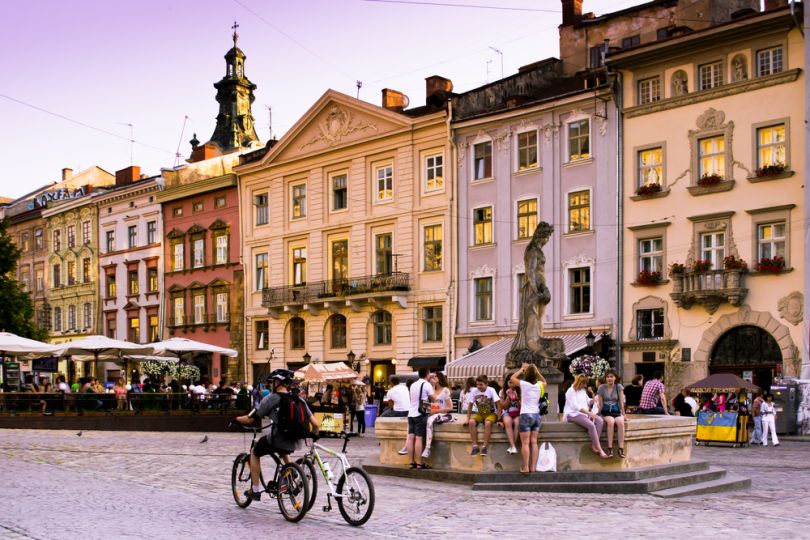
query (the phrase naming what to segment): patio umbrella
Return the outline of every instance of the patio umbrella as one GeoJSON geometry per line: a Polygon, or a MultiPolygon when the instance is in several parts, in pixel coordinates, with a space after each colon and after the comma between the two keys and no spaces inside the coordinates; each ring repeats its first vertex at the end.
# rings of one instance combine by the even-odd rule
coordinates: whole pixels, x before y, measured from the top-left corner
{"type": "Polygon", "coordinates": [[[239,356],[236,350],[196,341],[185,338],[171,338],[166,340],[149,344],[149,346],[154,347],[155,354],[162,355],[167,353],[174,354],[181,358],[186,354],[192,355],[198,353],[217,353],[224,356],[233,357],[239,356]]]}
{"type": "Polygon", "coordinates": [[[154,348],[150,345],[146,345],[111,339],[107,337],[99,335],[91,335],[91,336],[64,344],[59,354],[62,356],[73,356],[92,355],[94,362],[94,369],[97,375],[97,366],[99,358],[119,359],[121,354],[137,354],[148,355],[154,353],[154,348]]]}
{"type": "Polygon", "coordinates": [[[731,373],[716,373],[685,387],[686,389],[701,393],[727,392],[741,389],[754,391],[759,389],[759,387],[731,373]]]}
{"type": "Polygon", "coordinates": [[[61,350],[60,346],[46,344],[35,340],[24,338],[8,332],[0,332],[0,356],[18,356],[26,359],[30,359],[54,355],[61,350]]]}

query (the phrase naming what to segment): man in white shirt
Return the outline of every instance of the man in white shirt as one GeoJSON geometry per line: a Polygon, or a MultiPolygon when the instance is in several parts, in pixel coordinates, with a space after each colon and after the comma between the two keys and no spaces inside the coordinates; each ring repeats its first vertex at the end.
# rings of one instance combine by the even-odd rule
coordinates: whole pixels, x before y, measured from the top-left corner
{"type": "Polygon", "coordinates": [[[429,370],[426,366],[419,369],[419,379],[411,384],[409,398],[410,402],[408,414],[408,434],[405,447],[406,455],[410,456],[412,468],[420,469],[427,468],[422,462],[422,453],[424,446],[424,439],[427,429],[427,421],[429,414],[423,414],[420,410],[420,402],[429,400],[433,390],[432,385],[428,382],[429,370]]]}
{"type": "Polygon", "coordinates": [[[499,398],[494,389],[488,386],[488,380],[486,375],[481,374],[476,379],[476,387],[467,394],[467,420],[472,446],[471,456],[478,455],[486,456],[488,452],[488,446],[491,434],[492,424],[497,421],[496,406],[499,398]],[[479,423],[484,423],[484,438],[483,445],[479,450],[477,434],[477,427],[479,423]]]}
{"type": "Polygon", "coordinates": [[[391,381],[394,386],[390,389],[382,400],[388,404],[388,408],[379,416],[384,417],[407,417],[410,406],[410,395],[407,386],[405,382],[400,382],[398,377],[392,377],[391,381]]]}

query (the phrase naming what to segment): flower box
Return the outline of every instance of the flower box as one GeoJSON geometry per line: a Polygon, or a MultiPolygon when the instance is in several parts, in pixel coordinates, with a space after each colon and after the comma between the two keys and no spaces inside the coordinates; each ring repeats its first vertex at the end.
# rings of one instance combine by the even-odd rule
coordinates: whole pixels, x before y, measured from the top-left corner
{"type": "Polygon", "coordinates": [[[717,185],[723,182],[724,180],[722,176],[713,172],[712,174],[705,174],[697,180],[697,185],[701,187],[712,187],[717,185]]]}
{"type": "Polygon", "coordinates": [[[653,286],[657,285],[661,283],[662,279],[661,273],[656,271],[642,270],[638,275],[636,281],[637,284],[643,286],[653,286]]]}
{"type": "Polygon", "coordinates": [[[734,270],[747,271],[747,264],[744,260],[736,258],[733,254],[728,256],[723,259],[724,268],[727,270],[734,270]]]}
{"type": "Polygon", "coordinates": [[[711,261],[705,260],[694,260],[692,267],[692,272],[703,273],[708,271],[711,269],[712,265],[711,261]]]}
{"type": "Polygon", "coordinates": [[[669,273],[671,276],[676,275],[682,275],[685,271],[685,267],[683,264],[679,263],[672,263],[669,267],[669,273]]]}
{"type": "Polygon", "coordinates": [[[776,176],[782,174],[787,170],[787,166],[783,163],[780,162],[764,166],[756,169],[755,173],[758,178],[766,177],[771,176],[776,176]]]}
{"type": "Polygon", "coordinates": [[[757,271],[761,273],[768,273],[777,274],[782,272],[785,268],[785,261],[783,257],[776,256],[772,258],[762,258],[757,264],[757,271]]]}
{"type": "Polygon", "coordinates": [[[637,189],[636,194],[640,196],[649,196],[654,195],[661,192],[661,188],[660,184],[655,183],[646,184],[641,186],[637,189]]]}

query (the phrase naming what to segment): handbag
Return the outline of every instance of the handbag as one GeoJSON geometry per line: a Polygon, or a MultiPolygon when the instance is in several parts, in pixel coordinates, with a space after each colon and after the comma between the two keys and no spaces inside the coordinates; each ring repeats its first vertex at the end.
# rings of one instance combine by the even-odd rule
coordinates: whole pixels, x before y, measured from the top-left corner
{"type": "Polygon", "coordinates": [[[539,472],[556,472],[557,468],[557,457],[555,449],[551,443],[545,442],[540,445],[536,469],[539,472]]]}
{"type": "Polygon", "coordinates": [[[610,416],[616,414],[617,416],[620,412],[619,405],[616,403],[605,403],[602,407],[600,414],[603,416],[610,416]]]}
{"type": "Polygon", "coordinates": [[[543,416],[547,415],[549,406],[548,396],[544,393],[540,398],[539,403],[539,415],[543,416]]]}
{"type": "Polygon", "coordinates": [[[422,415],[431,415],[431,403],[428,398],[428,400],[422,400],[421,397],[425,382],[423,382],[419,390],[419,397],[420,399],[418,407],[418,412],[422,415]]]}

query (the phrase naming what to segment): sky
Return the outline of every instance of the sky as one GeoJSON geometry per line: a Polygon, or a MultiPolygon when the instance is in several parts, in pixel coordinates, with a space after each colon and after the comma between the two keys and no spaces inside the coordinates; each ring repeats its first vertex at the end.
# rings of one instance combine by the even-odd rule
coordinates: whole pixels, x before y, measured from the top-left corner
{"type": "MultiPolygon", "coordinates": [[[[516,72],[520,66],[559,54],[557,26],[561,23],[560,0],[412,0],[423,5],[392,0],[98,0],[38,0],[26,2],[0,2],[0,47],[3,73],[0,77],[0,196],[17,197],[60,178],[62,167],[78,172],[95,164],[112,173],[133,163],[150,175],[172,166],[188,157],[193,133],[203,142],[211,139],[218,110],[213,83],[224,77],[224,55],[232,45],[231,26],[238,21],[239,47],[246,53],[245,74],[257,87],[253,111],[260,140],[266,141],[271,133],[268,107],[272,107],[272,133],[280,138],[328,88],[357,96],[356,81],[362,81],[359,98],[380,105],[382,87],[406,92],[413,107],[424,104],[425,77],[439,75],[452,79],[455,92],[463,92],[516,72]]],[[[583,11],[603,14],[640,4],[641,0],[584,0],[583,11]]]]}

